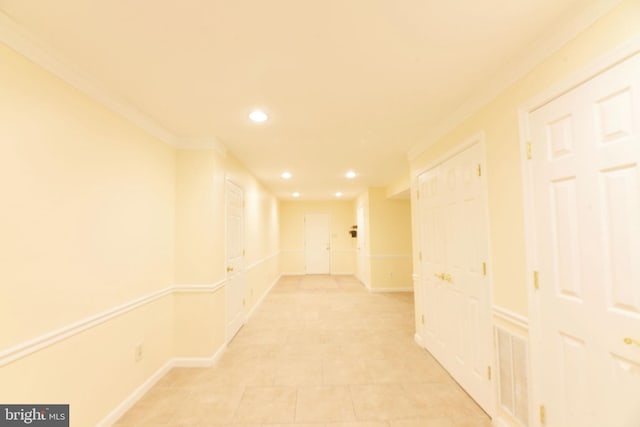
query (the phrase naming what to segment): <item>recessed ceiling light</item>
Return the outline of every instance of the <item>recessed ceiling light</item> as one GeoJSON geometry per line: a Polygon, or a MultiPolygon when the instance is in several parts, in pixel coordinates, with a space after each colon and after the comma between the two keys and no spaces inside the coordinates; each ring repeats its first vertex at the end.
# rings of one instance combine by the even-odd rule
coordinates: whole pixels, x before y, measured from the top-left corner
{"type": "Polygon", "coordinates": [[[268,115],[262,111],[260,110],[254,110],[249,114],[249,118],[253,121],[259,123],[268,120],[268,115]]]}
{"type": "Polygon", "coordinates": [[[343,196],[343,193],[341,192],[336,192],[335,194],[336,198],[337,196],[338,198],[343,196]]]}
{"type": "Polygon", "coordinates": [[[291,195],[295,198],[296,198],[300,197],[300,193],[296,192],[295,192],[291,195]]]}
{"type": "Polygon", "coordinates": [[[292,175],[290,172],[286,171],[282,173],[281,176],[284,179],[289,179],[293,176],[292,175]]]}
{"type": "Polygon", "coordinates": [[[352,171],[349,171],[345,174],[346,178],[351,179],[355,178],[357,176],[356,172],[352,171]]]}

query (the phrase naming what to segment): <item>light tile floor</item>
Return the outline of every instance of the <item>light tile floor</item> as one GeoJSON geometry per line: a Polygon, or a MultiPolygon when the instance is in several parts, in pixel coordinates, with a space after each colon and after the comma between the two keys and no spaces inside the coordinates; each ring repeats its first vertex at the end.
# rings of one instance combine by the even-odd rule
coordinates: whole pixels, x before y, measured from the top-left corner
{"type": "Polygon", "coordinates": [[[174,368],[154,386],[115,426],[120,427],[184,426],[198,427],[488,427],[492,424],[487,416],[450,377],[428,353],[414,343],[413,295],[409,293],[369,293],[353,276],[289,276],[281,279],[249,321],[232,341],[218,363],[210,368],[174,368]]]}

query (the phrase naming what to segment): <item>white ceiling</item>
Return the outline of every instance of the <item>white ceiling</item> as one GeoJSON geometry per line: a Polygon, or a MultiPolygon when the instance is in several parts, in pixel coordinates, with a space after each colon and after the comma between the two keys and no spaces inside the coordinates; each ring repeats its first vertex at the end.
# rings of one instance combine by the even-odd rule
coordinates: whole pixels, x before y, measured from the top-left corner
{"type": "Polygon", "coordinates": [[[495,82],[495,76],[524,59],[537,42],[603,1],[585,0],[191,0],[0,0],[0,9],[45,48],[125,104],[141,112],[180,141],[220,141],[281,199],[290,198],[291,191],[299,191],[304,199],[330,199],[337,190],[350,199],[369,186],[382,186],[408,175],[407,152],[469,100],[495,82]],[[270,114],[270,121],[258,125],[250,122],[246,115],[257,106],[270,114]],[[360,175],[350,182],[343,175],[350,168],[360,175]],[[286,182],[279,174],[286,169],[295,175],[286,182]]]}

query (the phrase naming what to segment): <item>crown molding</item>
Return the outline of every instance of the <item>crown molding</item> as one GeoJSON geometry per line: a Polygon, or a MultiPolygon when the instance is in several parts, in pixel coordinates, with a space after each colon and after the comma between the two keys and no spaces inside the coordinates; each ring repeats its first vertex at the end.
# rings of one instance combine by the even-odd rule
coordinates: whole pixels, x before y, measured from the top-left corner
{"type": "Polygon", "coordinates": [[[214,137],[209,138],[177,138],[175,146],[180,149],[187,150],[214,150],[223,158],[227,157],[228,150],[226,146],[220,141],[214,137]]]}
{"type": "Polygon", "coordinates": [[[80,91],[108,109],[146,132],[157,139],[177,149],[214,149],[224,158],[228,152],[225,145],[215,137],[207,138],[180,138],[140,110],[116,96],[99,83],[94,80],[54,54],[53,50],[40,41],[0,10],[0,42],[4,44],[80,91]]]}
{"type": "Polygon", "coordinates": [[[623,0],[600,0],[569,21],[553,28],[549,31],[547,36],[540,39],[523,55],[502,68],[489,83],[473,95],[451,114],[430,130],[421,141],[412,146],[407,153],[407,158],[411,161],[415,159],[436,142],[441,139],[474,114],[497,97],[508,88],[522,78],[555,52],[619,4],[623,0]]]}

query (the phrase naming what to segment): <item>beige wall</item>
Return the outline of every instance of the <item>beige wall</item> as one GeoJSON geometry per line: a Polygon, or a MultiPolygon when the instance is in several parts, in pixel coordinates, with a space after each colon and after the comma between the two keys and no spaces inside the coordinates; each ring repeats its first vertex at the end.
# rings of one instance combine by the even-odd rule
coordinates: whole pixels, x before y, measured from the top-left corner
{"type": "Polygon", "coordinates": [[[224,179],[230,177],[244,189],[246,204],[246,313],[250,312],[279,275],[278,201],[235,159],[209,150],[179,151],[155,139],[13,51],[0,44],[0,194],[4,195],[0,217],[0,325],[0,403],[62,402],[71,404],[74,426],[94,426],[150,378],[178,357],[203,362],[225,344],[225,288],[212,286],[225,280],[224,241],[224,179]],[[142,359],[136,360],[135,347],[142,346],[142,359]]]}
{"type": "MultiPolygon", "coordinates": [[[[223,155],[214,150],[181,150],[177,152],[176,179],[176,283],[184,285],[215,285],[226,278],[225,237],[225,187],[227,179],[242,188],[245,202],[245,284],[245,314],[249,314],[279,276],[278,259],[279,241],[278,202],[231,154],[223,155]]],[[[223,289],[215,292],[191,292],[181,294],[175,304],[176,351],[179,356],[209,356],[225,342],[225,294],[223,289]]]]}
{"type": "MultiPolygon", "coordinates": [[[[116,116],[9,49],[0,44],[0,121],[0,194],[4,195],[0,215],[0,325],[0,350],[15,349],[33,339],[136,299],[159,291],[173,284],[174,257],[175,151],[116,116]]],[[[173,306],[171,296],[167,295],[153,300],[119,316],[0,367],[0,401],[10,403],[41,402],[67,402],[72,405],[75,425],[93,425],[145,379],[167,362],[173,351],[173,306]],[[142,342],[145,356],[136,364],[133,349],[142,342]]]]}
{"type": "Polygon", "coordinates": [[[62,326],[96,312],[167,286],[173,282],[174,150],[154,140],[0,44],[0,121],[0,193],[3,197],[0,219],[0,258],[2,265],[0,324],[11,326],[0,333],[0,349],[62,326]]]}
{"type": "Polygon", "coordinates": [[[356,240],[350,236],[349,231],[356,222],[353,201],[280,201],[280,208],[281,271],[285,274],[305,274],[304,259],[304,214],[309,213],[328,213],[330,217],[331,251],[331,274],[355,274],[355,254],[356,240]]]}
{"type": "Polygon", "coordinates": [[[525,251],[522,180],[519,147],[518,108],[533,97],[551,86],[560,82],[606,53],[632,38],[640,35],[640,2],[632,0],[623,2],[610,13],[598,21],[479,111],[436,142],[411,163],[412,173],[416,172],[478,132],[484,131],[486,136],[491,240],[493,288],[493,300],[494,304],[522,315],[527,315],[527,291],[525,285],[525,251]]]}
{"type": "Polygon", "coordinates": [[[363,255],[359,257],[358,262],[363,264],[362,268],[365,284],[373,290],[407,290],[413,288],[412,277],[413,270],[411,253],[412,249],[412,243],[411,204],[409,199],[394,199],[387,196],[388,190],[384,188],[369,188],[366,193],[360,196],[356,202],[356,209],[361,206],[364,210],[365,226],[364,230],[358,230],[366,235],[363,246],[363,255]]]}

